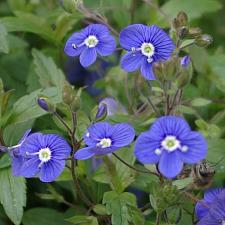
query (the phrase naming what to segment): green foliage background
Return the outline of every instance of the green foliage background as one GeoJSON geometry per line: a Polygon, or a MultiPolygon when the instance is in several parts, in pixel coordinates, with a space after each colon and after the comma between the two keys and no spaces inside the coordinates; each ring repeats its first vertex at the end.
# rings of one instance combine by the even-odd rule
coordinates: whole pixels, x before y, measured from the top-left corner
{"type": "MultiPolygon", "coordinates": [[[[16,145],[26,129],[32,127],[33,131],[52,132],[58,133],[68,138],[66,132],[62,126],[36,104],[36,96],[46,96],[64,112],[65,119],[69,124],[71,119],[63,102],[66,81],[65,76],[65,63],[67,59],[63,51],[64,43],[72,33],[84,27],[85,15],[78,11],[73,6],[76,0],[64,0],[64,6],[58,0],[2,0],[0,4],[0,79],[0,135],[6,146],[16,145]]],[[[225,155],[225,52],[225,4],[224,0],[164,0],[159,1],[137,0],[83,0],[86,7],[105,16],[110,24],[119,32],[122,28],[132,23],[156,24],[168,30],[170,25],[170,21],[181,10],[187,12],[191,27],[200,27],[204,33],[210,34],[215,41],[206,49],[193,46],[185,50],[192,58],[194,70],[191,82],[184,90],[184,97],[178,111],[185,116],[193,128],[202,132],[208,140],[209,148],[208,160],[215,165],[216,171],[213,186],[225,186],[225,160],[221,160],[225,155]]],[[[160,224],[174,224],[180,209],[184,209],[179,225],[185,225],[192,224],[192,218],[186,211],[193,211],[193,205],[187,198],[182,206],[179,202],[177,209],[172,208],[170,204],[166,205],[165,201],[160,198],[154,177],[136,174],[117,160],[113,158],[113,165],[101,165],[96,171],[92,171],[90,161],[84,162],[79,162],[77,170],[82,183],[82,187],[88,197],[96,204],[94,208],[95,215],[112,215],[112,224],[118,225],[137,224],[155,224],[155,211],[167,208],[170,223],[163,222],[160,224]],[[137,188],[146,192],[145,202],[151,201],[153,208],[145,211],[145,222],[140,210],[137,206],[135,195],[127,192],[128,186],[137,188]]],[[[77,199],[77,194],[73,187],[70,174],[67,168],[54,184],[44,184],[35,179],[12,178],[9,157],[1,154],[0,163],[0,224],[47,225],[82,224],[97,225],[98,221],[94,215],[86,215],[86,209],[77,199]]],[[[102,95],[95,98],[90,96],[83,90],[80,95],[81,107],[78,113],[78,128],[77,137],[81,137],[90,121],[95,106],[102,97],[112,96],[127,108],[129,115],[116,114],[108,119],[112,122],[131,122],[138,134],[146,130],[153,121],[155,117],[147,100],[148,87],[143,79],[124,73],[118,65],[111,68],[103,79],[96,82],[95,86],[103,89],[102,95]],[[140,114],[134,112],[141,101],[148,108],[140,114]],[[135,82],[139,83],[142,89],[142,94],[133,91],[135,82]]],[[[135,163],[132,153],[132,148],[120,150],[118,154],[131,164],[135,163]]],[[[160,89],[153,81],[153,101],[159,105],[163,102],[160,89]]],[[[196,191],[197,196],[202,197],[202,191],[196,191]]],[[[78,94],[78,86],[74,91],[78,94]]],[[[110,57],[106,60],[113,61],[110,57]]],[[[92,69],[98,68],[93,65],[92,69]]]]}

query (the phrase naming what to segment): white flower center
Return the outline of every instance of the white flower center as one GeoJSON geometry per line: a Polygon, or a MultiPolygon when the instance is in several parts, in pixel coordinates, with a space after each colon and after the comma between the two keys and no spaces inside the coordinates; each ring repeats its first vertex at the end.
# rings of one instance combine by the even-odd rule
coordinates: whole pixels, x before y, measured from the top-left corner
{"type": "Polygon", "coordinates": [[[155,51],[155,47],[150,43],[143,43],[141,46],[141,50],[142,54],[148,57],[149,58],[150,58],[154,55],[155,51]]]}
{"type": "Polygon", "coordinates": [[[94,47],[98,44],[99,40],[95,37],[97,36],[91,35],[87,37],[84,42],[87,47],[92,48],[94,47]]]}
{"type": "Polygon", "coordinates": [[[41,161],[42,162],[46,162],[50,160],[51,158],[51,150],[48,148],[42,148],[44,149],[40,149],[39,153],[38,151],[39,158],[41,161]]]}
{"type": "Polygon", "coordinates": [[[179,139],[178,141],[177,138],[175,136],[169,135],[161,142],[162,147],[169,152],[172,152],[179,148],[180,149],[181,147],[179,139]]]}
{"type": "Polygon", "coordinates": [[[111,146],[111,142],[112,142],[110,138],[104,138],[102,139],[101,139],[99,143],[98,142],[97,146],[102,148],[106,148],[111,146]]]}

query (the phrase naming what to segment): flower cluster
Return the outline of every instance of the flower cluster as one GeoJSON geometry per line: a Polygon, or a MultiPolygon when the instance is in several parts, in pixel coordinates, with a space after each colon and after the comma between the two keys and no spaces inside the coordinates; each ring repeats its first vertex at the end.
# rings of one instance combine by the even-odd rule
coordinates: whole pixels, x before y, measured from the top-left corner
{"type": "Polygon", "coordinates": [[[216,189],[211,189],[206,191],[204,195],[204,199],[199,201],[196,205],[195,211],[199,221],[196,225],[224,225],[225,223],[225,189],[223,188],[214,188],[216,189]]]}
{"type": "MultiPolygon", "coordinates": [[[[175,46],[172,40],[162,29],[155,25],[149,27],[145,25],[139,24],[134,24],[129,26],[122,30],[119,37],[120,45],[128,52],[122,57],[121,62],[121,66],[125,71],[130,72],[134,72],[140,68],[143,77],[149,80],[155,80],[155,77],[153,73],[153,68],[152,66],[154,62],[162,61],[166,61],[170,57],[174,50],[175,46]]],[[[98,54],[101,56],[107,56],[113,53],[116,47],[116,43],[114,37],[110,35],[108,28],[104,25],[98,24],[91,24],[79,32],[74,33],[66,42],[64,51],[67,55],[72,57],[80,55],[80,62],[83,67],[87,67],[95,62],[98,54]]]]}
{"type": "Polygon", "coordinates": [[[71,149],[67,142],[63,138],[58,135],[54,134],[48,134],[36,133],[30,134],[30,131],[27,131],[16,147],[15,145],[13,149],[10,153],[12,160],[12,170],[14,176],[23,176],[27,178],[34,177],[39,173],[40,180],[44,182],[51,182],[55,180],[61,173],[64,169],[65,165],[65,160],[70,156],[71,149]]]}

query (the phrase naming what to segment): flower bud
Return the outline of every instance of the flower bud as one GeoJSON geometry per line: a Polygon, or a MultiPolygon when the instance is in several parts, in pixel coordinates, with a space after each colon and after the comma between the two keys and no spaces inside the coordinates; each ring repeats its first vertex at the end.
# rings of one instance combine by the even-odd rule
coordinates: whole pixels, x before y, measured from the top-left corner
{"type": "Polygon", "coordinates": [[[104,120],[107,116],[107,105],[104,103],[100,104],[99,104],[97,113],[96,114],[96,118],[95,116],[96,121],[100,121],[104,120]]]}
{"type": "Polygon", "coordinates": [[[190,56],[187,55],[185,56],[182,58],[181,57],[180,63],[182,67],[187,68],[188,68],[189,64],[190,66],[191,60],[190,56]]]}
{"type": "Polygon", "coordinates": [[[189,36],[193,38],[196,38],[200,36],[202,32],[202,30],[198,27],[194,27],[196,28],[190,28],[188,32],[189,36]]]}
{"type": "Polygon", "coordinates": [[[71,109],[73,112],[77,112],[80,108],[81,104],[80,100],[80,96],[75,96],[73,100],[73,101],[70,106],[71,106],[71,109]]]}
{"type": "Polygon", "coordinates": [[[153,71],[155,75],[158,80],[162,81],[164,80],[164,76],[163,72],[164,70],[164,66],[162,62],[156,62],[158,63],[154,63],[153,67],[153,71]]]}
{"type": "Polygon", "coordinates": [[[179,38],[181,39],[185,38],[188,33],[188,27],[187,26],[183,26],[179,28],[178,33],[179,38]]]}
{"type": "Polygon", "coordinates": [[[188,26],[188,17],[186,13],[182,11],[178,13],[177,17],[177,21],[180,27],[187,26],[188,26]]]}
{"type": "Polygon", "coordinates": [[[178,88],[182,88],[186,86],[189,82],[191,78],[191,76],[190,72],[186,69],[182,71],[176,80],[176,84],[178,88]]]}
{"type": "Polygon", "coordinates": [[[202,35],[196,39],[196,44],[200,47],[206,47],[212,43],[213,39],[210,35],[204,34],[202,35]]]}
{"type": "Polygon", "coordinates": [[[60,4],[65,11],[70,13],[74,13],[76,10],[76,6],[77,0],[59,0],[60,4]]]}
{"type": "Polygon", "coordinates": [[[71,85],[70,85],[67,83],[66,83],[63,88],[63,97],[62,95],[63,102],[67,104],[67,105],[71,105],[74,99],[74,90],[71,85]]]}
{"type": "Polygon", "coordinates": [[[40,97],[37,99],[37,103],[44,111],[49,112],[51,113],[55,111],[55,109],[54,105],[52,105],[46,97],[40,97]]]}

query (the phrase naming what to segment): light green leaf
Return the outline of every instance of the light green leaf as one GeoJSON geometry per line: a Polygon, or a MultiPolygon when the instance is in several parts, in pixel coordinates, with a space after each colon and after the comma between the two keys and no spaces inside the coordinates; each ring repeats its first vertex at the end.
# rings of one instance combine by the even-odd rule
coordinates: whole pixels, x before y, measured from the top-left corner
{"type": "Polygon", "coordinates": [[[192,19],[200,18],[203,14],[213,12],[215,12],[222,8],[222,4],[219,1],[215,0],[169,0],[162,6],[161,10],[166,14],[172,16],[170,17],[175,17],[176,14],[180,11],[184,11],[187,13],[189,18],[192,19]]]}
{"type": "Polygon", "coordinates": [[[23,225],[69,225],[69,223],[65,221],[64,220],[64,214],[56,211],[56,210],[48,208],[32,208],[24,213],[23,222],[22,220],[23,225]]]}
{"type": "Polygon", "coordinates": [[[9,155],[10,154],[5,154],[1,157],[0,162],[0,169],[2,169],[10,166],[11,165],[11,161],[9,155]]]}
{"type": "Polygon", "coordinates": [[[46,87],[50,87],[54,86],[57,87],[59,97],[61,97],[65,81],[65,78],[63,72],[58,68],[57,67],[52,58],[46,56],[41,52],[35,49],[33,49],[32,52],[32,54],[34,58],[34,63],[36,67],[35,70],[39,78],[40,83],[44,88],[46,87]]]}
{"type": "Polygon", "coordinates": [[[93,211],[98,214],[101,215],[105,215],[106,213],[106,207],[105,206],[101,204],[98,204],[94,206],[93,211]]]}
{"type": "Polygon", "coordinates": [[[14,224],[19,225],[21,222],[23,214],[23,207],[25,207],[26,203],[26,188],[25,179],[21,177],[16,177],[12,176],[10,167],[6,169],[0,170],[0,200],[8,217],[11,219],[14,224]]]}
{"type": "Polygon", "coordinates": [[[9,51],[9,46],[7,38],[8,38],[8,34],[6,29],[4,25],[0,23],[0,52],[6,53],[6,55],[9,51]]]}
{"type": "Polygon", "coordinates": [[[193,178],[191,177],[187,177],[189,178],[185,178],[180,180],[176,180],[173,182],[174,183],[172,184],[176,186],[178,190],[182,189],[186,187],[192,183],[193,183],[193,178]]]}
{"type": "Polygon", "coordinates": [[[211,68],[213,75],[212,73],[211,79],[213,83],[215,83],[216,86],[220,91],[225,92],[225,72],[224,74],[225,68],[225,55],[223,54],[219,55],[217,55],[211,56],[209,61],[211,68]]]}
{"type": "Polygon", "coordinates": [[[21,13],[17,12],[17,17],[5,17],[0,19],[0,21],[6,28],[8,32],[14,32],[18,31],[29,32],[37,34],[41,36],[41,37],[54,44],[60,44],[56,42],[56,38],[54,33],[50,26],[45,19],[32,14],[26,13],[25,12],[21,13]]]}
{"type": "Polygon", "coordinates": [[[92,216],[88,216],[78,215],[71,218],[65,220],[73,224],[86,225],[98,225],[98,221],[96,217],[92,216]]]}
{"type": "Polygon", "coordinates": [[[211,100],[202,98],[196,98],[191,101],[191,105],[195,107],[200,107],[205,106],[211,103],[211,100]]]}
{"type": "MultiPolygon", "coordinates": [[[[113,191],[109,191],[104,194],[103,199],[103,204],[106,204],[107,213],[112,216],[111,221],[113,225],[128,225],[130,221],[131,222],[134,222],[132,218],[138,216],[133,214],[137,214],[133,211],[137,210],[136,205],[136,198],[133,194],[126,192],[119,194],[113,191]],[[136,208],[135,210],[133,209],[136,208]]],[[[138,219],[135,220],[140,220],[140,218],[138,219]]]]}
{"type": "Polygon", "coordinates": [[[188,39],[183,41],[182,40],[181,46],[180,44],[179,48],[182,49],[191,45],[195,43],[195,39],[188,39]]]}
{"type": "Polygon", "coordinates": [[[49,87],[51,88],[43,89],[45,90],[40,89],[33,92],[20,98],[14,105],[13,108],[13,112],[12,117],[10,121],[13,123],[19,123],[31,120],[46,114],[46,112],[38,106],[36,101],[37,101],[38,96],[41,95],[45,96],[49,98],[53,104],[59,103],[62,101],[61,100],[58,95],[58,91],[56,87],[49,87]]]}

